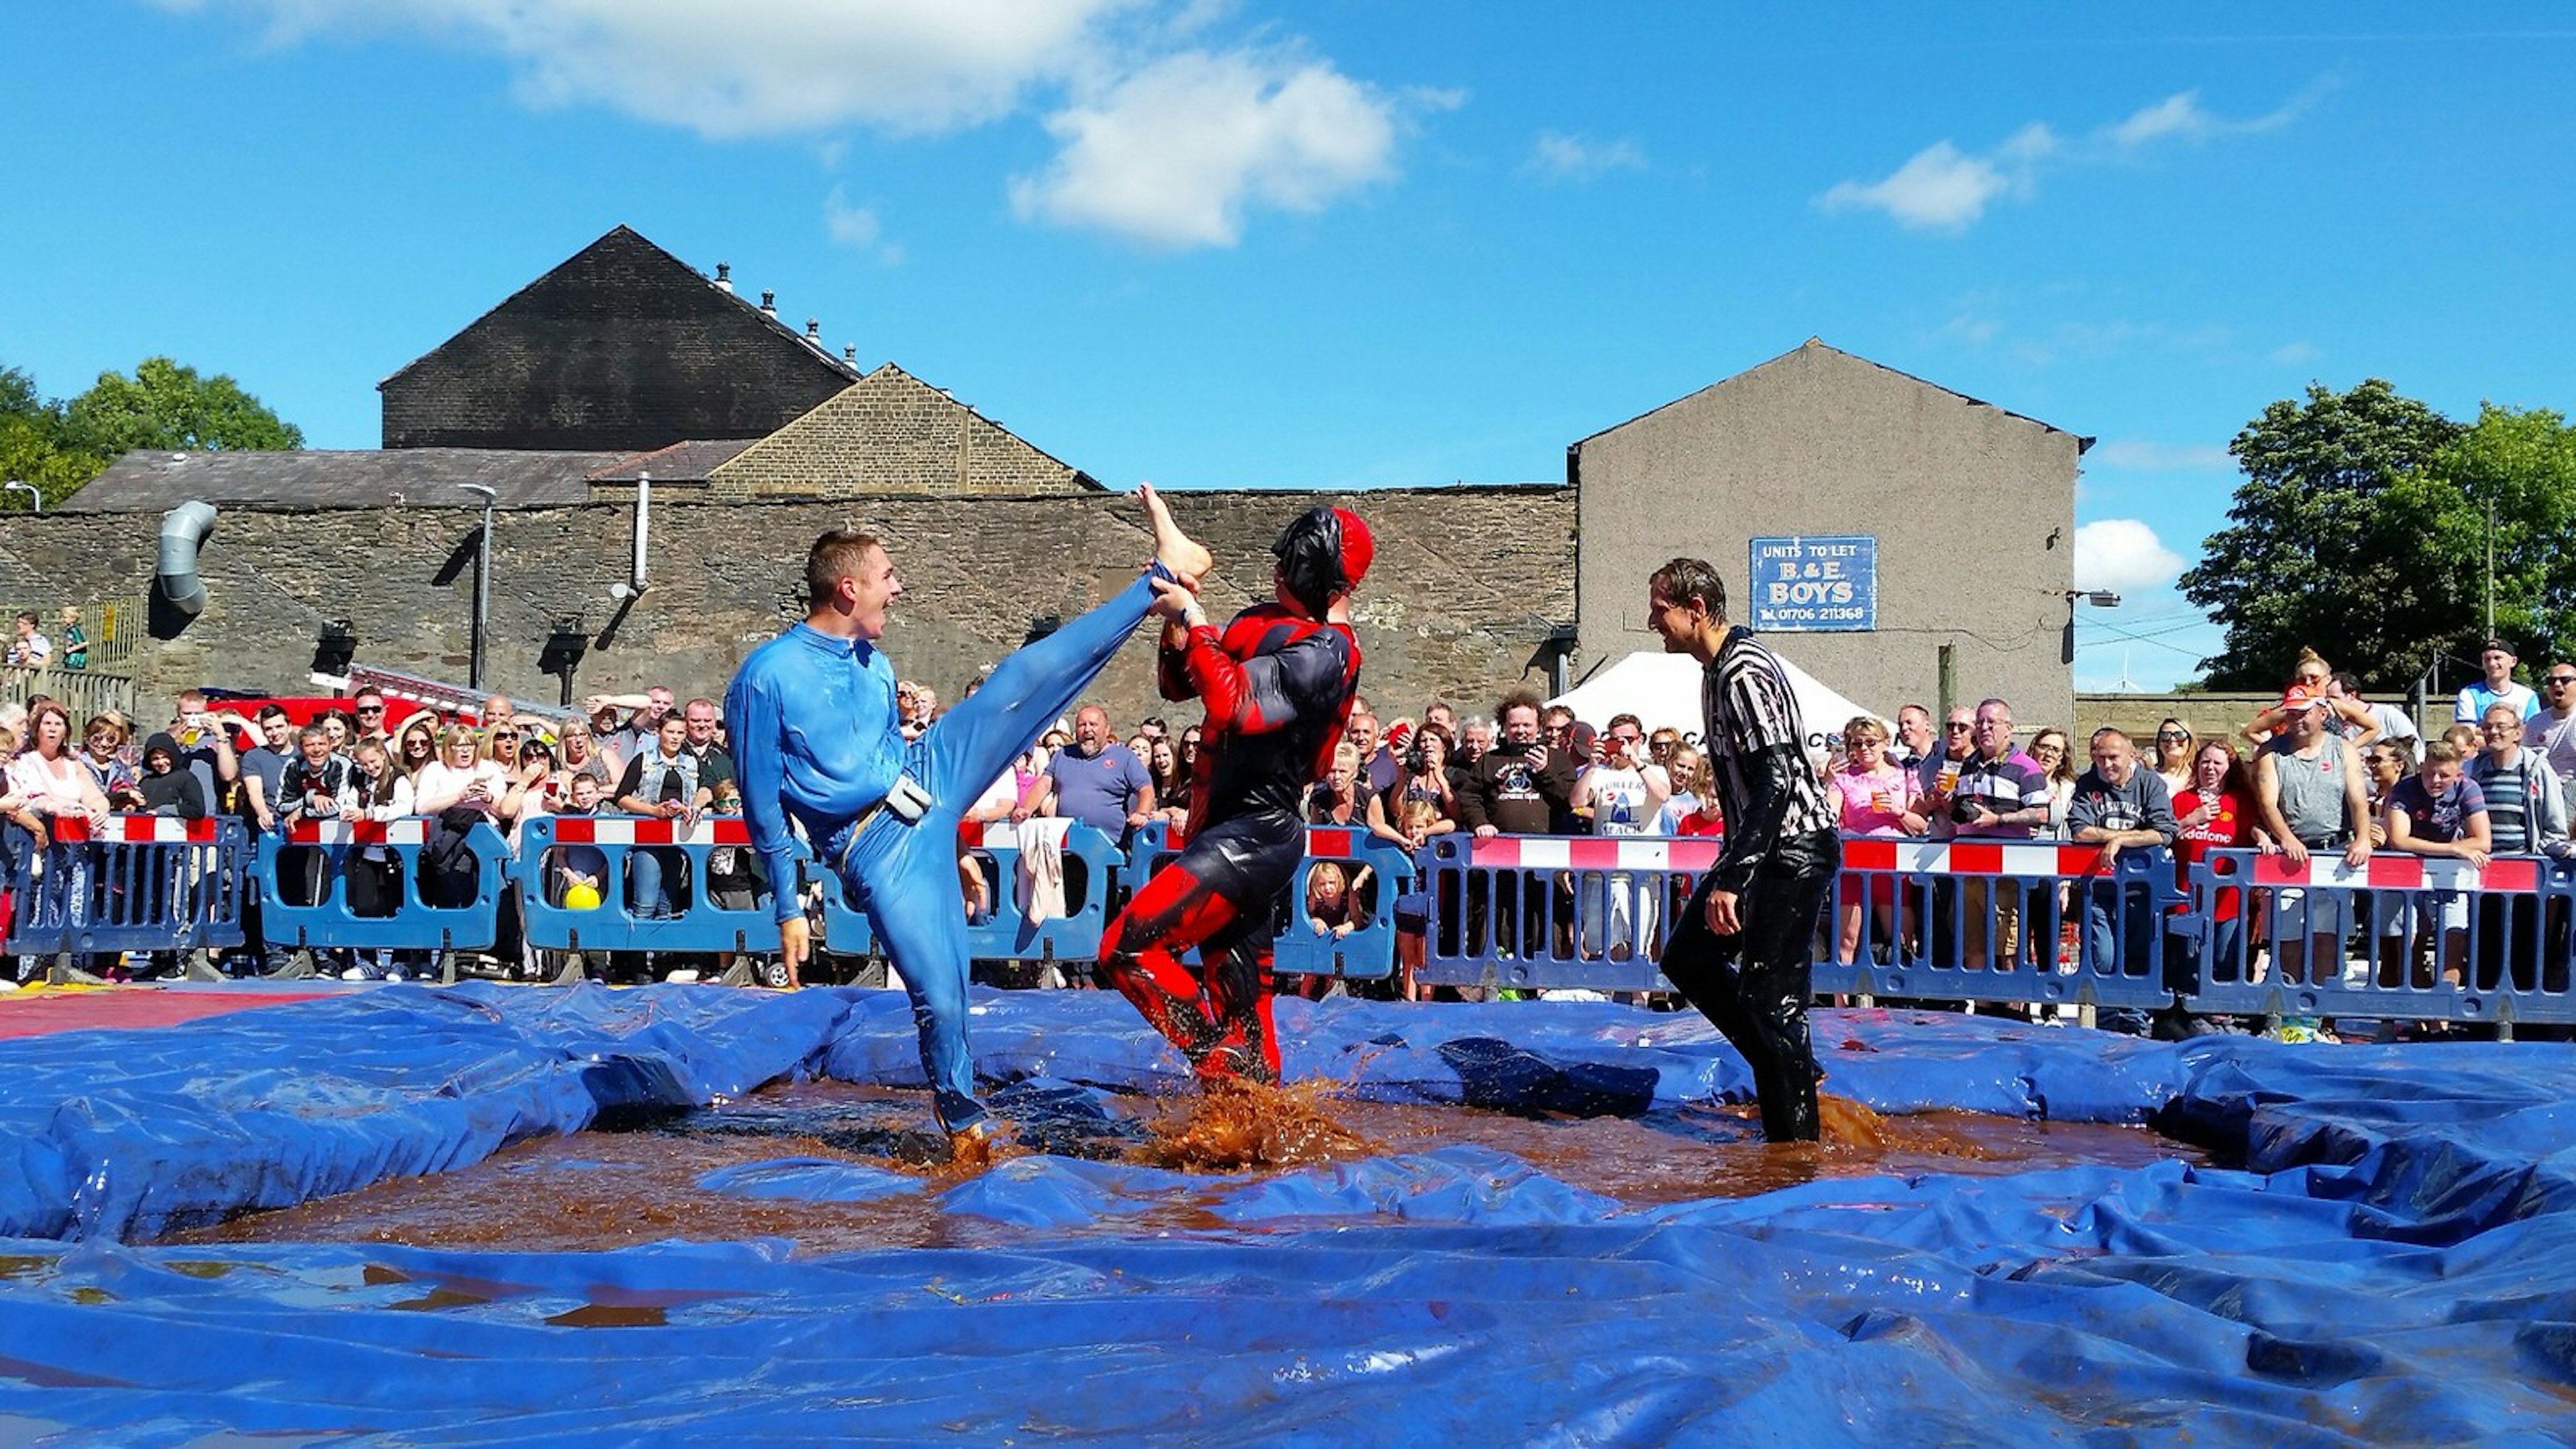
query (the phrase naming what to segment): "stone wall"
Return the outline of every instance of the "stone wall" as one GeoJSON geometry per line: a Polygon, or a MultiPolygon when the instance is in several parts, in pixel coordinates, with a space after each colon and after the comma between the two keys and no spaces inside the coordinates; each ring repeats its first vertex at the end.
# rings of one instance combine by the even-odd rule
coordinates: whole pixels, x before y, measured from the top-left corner
{"type": "Polygon", "coordinates": [[[1088,482],[1071,468],[892,364],[885,364],[861,381],[712,470],[708,492],[717,497],[865,498],[885,495],[1034,494],[1076,492],[1088,482]]]}
{"type": "MultiPolygon", "coordinates": [[[[496,519],[488,687],[551,704],[560,686],[536,667],[551,627],[574,617],[595,643],[574,676],[579,693],[633,691],[655,682],[714,696],[747,651],[797,617],[803,553],[823,528],[859,526],[886,538],[907,586],[886,643],[905,675],[929,681],[947,699],[1046,621],[1081,611],[1125,584],[1149,551],[1133,498],[1115,495],[979,500],[877,499],[859,503],[669,503],[656,494],[647,595],[621,615],[608,587],[627,576],[632,510],[615,504],[504,511],[496,519]]],[[[1354,609],[1366,662],[1363,687],[1383,708],[1411,714],[1434,692],[1480,707],[1517,681],[1554,626],[1572,622],[1574,499],[1566,488],[1460,488],[1363,493],[1189,492],[1171,494],[1174,511],[1220,560],[1205,597],[1219,618],[1270,590],[1269,544],[1288,517],[1323,500],[1359,509],[1379,535],[1378,562],[1354,609]]],[[[364,663],[463,682],[468,673],[477,512],[414,508],[286,512],[226,508],[201,558],[209,605],[176,639],[146,643],[133,666],[150,695],[204,683],[303,693],[318,631],[335,619],[352,622],[364,663]]],[[[133,596],[149,588],[156,558],[158,515],[9,515],[0,524],[0,598],[83,600],[133,596]]],[[[1099,691],[1118,719],[1159,711],[1143,634],[1099,691]]]]}

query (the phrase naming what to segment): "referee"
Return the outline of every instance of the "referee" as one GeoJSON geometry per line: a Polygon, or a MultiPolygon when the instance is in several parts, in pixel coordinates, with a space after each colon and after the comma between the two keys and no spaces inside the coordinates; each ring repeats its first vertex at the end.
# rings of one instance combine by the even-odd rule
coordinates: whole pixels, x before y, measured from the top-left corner
{"type": "Polygon", "coordinates": [[[1775,1142],[1819,1139],[1815,1065],[1806,1018],[1815,931],[1826,893],[1841,861],[1835,822],[1805,754],[1803,724],[1782,663],[1745,628],[1728,623],[1725,587],[1711,563],[1677,557],[1649,578],[1649,621],[1669,653],[1689,653],[1703,664],[1704,753],[1723,803],[1725,827],[1722,852],[1675,923],[1661,966],[1664,974],[1743,1054],[1754,1076],[1765,1136],[1775,1142]]]}

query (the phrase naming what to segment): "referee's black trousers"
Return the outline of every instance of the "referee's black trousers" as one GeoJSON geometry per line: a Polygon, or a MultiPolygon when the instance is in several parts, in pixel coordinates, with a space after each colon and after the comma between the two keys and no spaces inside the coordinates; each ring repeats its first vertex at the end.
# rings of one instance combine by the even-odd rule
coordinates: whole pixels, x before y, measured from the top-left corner
{"type": "Polygon", "coordinates": [[[1704,912],[1715,877],[1705,875],[1673,928],[1662,964],[1663,973],[1725,1036],[1748,1061],[1754,1079],[1766,1138],[1771,1141],[1815,1141],[1819,1135],[1815,1066],[1806,1014],[1817,922],[1842,856],[1838,837],[1828,830],[1783,840],[1759,866],[1737,902],[1742,931],[1722,937],[1709,929],[1704,912]]]}

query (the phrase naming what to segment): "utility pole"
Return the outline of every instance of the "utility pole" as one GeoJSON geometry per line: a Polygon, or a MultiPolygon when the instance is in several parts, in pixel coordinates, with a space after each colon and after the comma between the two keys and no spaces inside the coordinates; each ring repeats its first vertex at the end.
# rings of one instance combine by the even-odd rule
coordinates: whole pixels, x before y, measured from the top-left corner
{"type": "Polygon", "coordinates": [[[2485,638],[2495,638],[2494,570],[2495,505],[2491,497],[2486,504],[2485,569],[2484,594],[2485,638]]]}
{"type": "Polygon", "coordinates": [[[472,620],[469,687],[478,692],[484,688],[488,649],[487,638],[493,521],[496,491],[487,485],[464,483],[456,486],[481,495],[483,511],[479,536],[472,620]]]}

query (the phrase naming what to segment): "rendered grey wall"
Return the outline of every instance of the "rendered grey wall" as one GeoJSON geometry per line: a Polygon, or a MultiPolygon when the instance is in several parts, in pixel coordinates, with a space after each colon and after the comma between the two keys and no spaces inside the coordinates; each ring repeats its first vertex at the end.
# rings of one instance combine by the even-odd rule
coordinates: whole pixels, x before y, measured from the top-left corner
{"type": "Polygon", "coordinates": [[[2073,705],[2071,674],[2060,653],[2073,565],[2073,499],[2079,439],[1814,343],[1580,443],[1569,470],[1579,472],[1577,576],[1580,674],[1657,643],[1645,626],[1646,577],[1675,555],[1704,556],[1719,568],[1739,623],[1751,615],[1745,595],[1749,538],[1860,533],[1878,538],[1878,629],[1867,633],[1775,632],[1765,641],[1858,703],[1889,716],[1905,701],[1934,701],[1938,644],[1953,643],[1961,701],[2002,695],[2023,727],[2066,722],[2073,705]]]}

